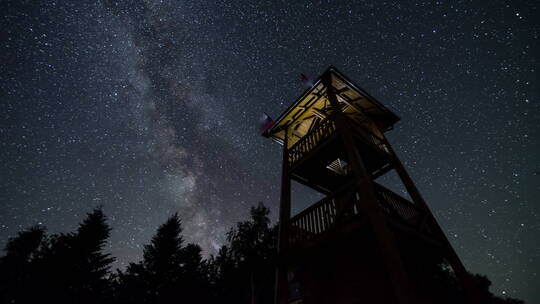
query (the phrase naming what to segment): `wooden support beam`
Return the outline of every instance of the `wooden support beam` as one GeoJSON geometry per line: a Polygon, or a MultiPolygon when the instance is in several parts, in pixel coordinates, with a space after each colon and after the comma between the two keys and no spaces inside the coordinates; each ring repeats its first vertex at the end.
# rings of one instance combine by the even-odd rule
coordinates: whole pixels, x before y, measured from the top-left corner
{"type": "Polygon", "coordinates": [[[393,169],[394,169],[392,165],[387,165],[383,167],[375,172],[374,173],[372,176],[373,181],[374,180],[384,175],[393,169]]]}
{"type": "Polygon", "coordinates": [[[313,114],[322,119],[324,119],[328,116],[327,113],[319,109],[314,109],[313,114]]]}
{"type": "Polygon", "coordinates": [[[291,180],[289,174],[288,146],[289,130],[285,129],[284,143],[283,148],[281,192],[279,215],[278,250],[278,254],[279,258],[276,273],[276,286],[274,303],[278,304],[284,304],[288,303],[288,299],[287,264],[288,257],[287,256],[289,245],[291,205],[291,180]]]}
{"type": "Polygon", "coordinates": [[[348,96],[344,95],[338,95],[340,94],[336,95],[339,96],[344,103],[354,108],[358,111],[364,115],[366,115],[363,108],[362,108],[356,104],[354,104],[354,100],[351,100],[348,96]]]}
{"type": "Polygon", "coordinates": [[[414,203],[424,211],[427,217],[428,224],[434,228],[434,232],[440,240],[444,247],[448,261],[453,269],[459,282],[464,291],[469,304],[481,303],[479,292],[475,286],[469,274],[466,270],[460,259],[442,229],[433,215],[430,209],[418,190],[405,168],[388,142],[386,138],[383,139],[392,156],[394,166],[399,176],[406,188],[414,203]]]}
{"type": "Polygon", "coordinates": [[[348,87],[344,87],[340,89],[338,89],[334,87],[334,90],[336,95],[340,95],[340,94],[350,90],[350,88],[348,87]]]}
{"type": "Polygon", "coordinates": [[[400,221],[392,219],[393,218],[388,218],[387,221],[393,226],[397,229],[405,233],[423,241],[439,249],[440,250],[444,250],[444,244],[438,240],[428,236],[409,226],[404,224],[400,221]]]}
{"type": "Polygon", "coordinates": [[[350,130],[347,125],[347,121],[340,109],[334,89],[331,84],[331,74],[327,73],[321,77],[324,85],[325,85],[328,98],[336,113],[336,121],[337,129],[342,131],[342,136],[347,153],[353,169],[354,179],[356,180],[359,190],[361,196],[359,206],[367,216],[369,224],[374,233],[377,244],[393,288],[394,294],[399,304],[410,304],[417,303],[414,299],[414,295],[411,284],[409,282],[397,248],[395,237],[387,224],[383,214],[377,204],[377,198],[371,177],[367,171],[360,154],[356,147],[350,130]]]}
{"type": "Polygon", "coordinates": [[[310,181],[300,177],[301,176],[296,175],[293,173],[292,175],[291,173],[291,178],[295,181],[305,186],[313,189],[325,195],[330,195],[332,192],[330,190],[323,187],[310,181]]]}

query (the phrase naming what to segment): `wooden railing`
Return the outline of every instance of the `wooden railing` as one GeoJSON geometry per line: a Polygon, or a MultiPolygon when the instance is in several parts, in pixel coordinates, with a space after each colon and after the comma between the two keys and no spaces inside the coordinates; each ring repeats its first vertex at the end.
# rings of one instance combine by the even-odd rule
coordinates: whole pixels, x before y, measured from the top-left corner
{"type": "Polygon", "coordinates": [[[389,154],[390,152],[389,148],[387,146],[384,142],[383,139],[376,135],[371,131],[364,126],[359,122],[352,118],[346,116],[352,123],[353,126],[356,126],[352,129],[358,134],[367,142],[377,148],[389,154]]]}
{"type": "MultiPolygon", "coordinates": [[[[352,186],[350,186],[334,195],[322,199],[290,219],[290,244],[293,245],[305,242],[329,230],[336,221],[339,209],[343,207],[350,206],[349,210],[343,210],[344,217],[360,215],[361,212],[358,189],[352,186]],[[349,203],[353,200],[352,204],[349,203]]],[[[379,207],[380,206],[384,214],[400,221],[404,224],[411,225],[416,225],[417,221],[422,213],[413,203],[384,187],[374,182],[379,207]]]]}
{"type": "Polygon", "coordinates": [[[335,123],[332,116],[330,116],[324,120],[319,123],[314,129],[309,132],[304,136],[288,150],[288,157],[290,166],[300,159],[307,153],[312,150],[324,139],[332,134],[336,129],[335,123]]]}
{"type": "Polygon", "coordinates": [[[295,216],[290,221],[290,245],[306,241],[317,235],[329,230],[336,220],[337,212],[337,202],[335,196],[325,198],[304,210],[295,216]]]}
{"type": "MultiPolygon", "coordinates": [[[[325,139],[336,131],[336,125],[333,116],[330,116],[321,122],[312,130],[304,136],[288,150],[288,159],[291,166],[312,150],[325,139]]],[[[362,137],[364,141],[376,148],[386,153],[390,153],[389,149],[382,139],[353,119],[349,118],[354,131],[362,137]]]]}
{"type": "Polygon", "coordinates": [[[396,217],[401,220],[408,224],[413,224],[414,221],[420,217],[421,212],[419,208],[408,200],[377,183],[374,183],[379,205],[383,209],[384,213],[390,216],[396,217]]]}

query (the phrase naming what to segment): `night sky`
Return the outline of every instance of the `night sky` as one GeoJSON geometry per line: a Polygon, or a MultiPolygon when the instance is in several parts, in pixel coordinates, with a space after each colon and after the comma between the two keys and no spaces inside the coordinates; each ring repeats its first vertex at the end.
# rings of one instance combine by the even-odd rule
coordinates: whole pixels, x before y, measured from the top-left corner
{"type": "MultiPolygon", "coordinates": [[[[225,233],[236,221],[247,219],[249,207],[261,201],[271,207],[275,219],[278,207],[281,153],[280,146],[260,136],[259,120],[263,111],[275,118],[304,91],[299,73],[320,74],[331,63],[402,118],[388,137],[468,269],[485,274],[494,282],[493,292],[540,303],[540,110],[538,1],[451,1],[447,2],[323,1],[142,1],[105,1],[1,1],[0,42],[0,247],[16,232],[35,224],[45,225],[51,233],[73,231],[91,208],[102,204],[113,229],[109,251],[118,258],[115,268],[140,259],[143,246],[168,216],[177,211],[183,220],[186,240],[199,243],[210,254],[224,242],[225,233]]],[[[303,190],[292,197],[295,211],[318,197],[303,190]]]]}

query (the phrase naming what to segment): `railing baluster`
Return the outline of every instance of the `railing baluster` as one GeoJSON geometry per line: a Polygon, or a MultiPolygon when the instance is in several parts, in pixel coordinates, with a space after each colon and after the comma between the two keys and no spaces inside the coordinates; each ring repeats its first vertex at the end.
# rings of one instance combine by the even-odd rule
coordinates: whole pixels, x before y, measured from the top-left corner
{"type": "Polygon", "coordinates": [[[334,212],[334,204],[333,200],[329,200],[328,203],[328,209],[329,221],[329,225],[332,225],[334,222],[335,217],[334,212]]]}
{"type": "Polygon", "coordinates": [[[317,224],[317,233],[319,233],[323,232],[322,225],[321,209],[319,206],[316,210],[317,224]]]}
{"type": "Polygon", "coordinates": [[[318,219],[319,233],[325,232],[324,231],[323,215],[322,212],[322,206],[319,206],[317,209],[318,219]]]}
{"type": "MultiPolygon", "coordinates": [[[[325,198],[313,205],[309,207],[291,219],[291,224],[293,227],[291,235],[291,242],[296,244],[308,240],[329,230],[335,223],[337,214],[336,205],[337,198],[349,201],[352,205],[352,211],[355,215],[359,215],[361,211],[359,197],[356,188],[351,187],[337,193],[338,198],[334,195],[325,198]]],[[[378,203],[382,210],[386,216],[396,217],[396,216],[410,224],[410,219],[415,217],[420,214],[420,210],[410,202],[391,191],[375,183],[378,203]]]]}
{"type": "Polygon", "coordinates": [[[406,222],[415,217],[419,216],[421,212],[416,206],[409,201],[395,193],[377,184],[377,192],[380,202],[381,206],[389,216],[396,215],[402,220],[406,222]],[[390,207],[392,209],[385,210],[390,207]]]}
{"type": "Polygon", "coordinates": [[[335,199],[331,199],[331,206],[330,204],[331,208],[331,214],[332,224],[334,223],[336,216],[336,214],[335,199]]]}
{"type": "Polygon", "coordinates": [[[319,123],[315,128],[310,131],[290,148],[289,150],[290,152],[289,162],[291,165],[299,160],[307,153],[315,148],[319,144],[335,130],[335,125],[331,117],[329,117],[319,123]]]}
{"type": "Polygon", "coordinates": [[[317,208],[318,219],[319,233],[321,233],[325,231],[324,226],[323,219],[322,206],[318,207],[320,208],[317,208]]]}
{"type": "Polygon", "coordinates": [[[306,230],[305,228],[306,232],[306,235],[311,232],[309,229],[309,215],[307,215],[305,221],[306,221],[305,225],[306,223],[306,230]]]}
{"type": "Polygon", "coordinates": [[[321,222],[322,232],[323,232],[327,230],[326,219],[325,211],[326,203],[325,203],[321,205],[320,209],[321,219],[320,217],[321,222]]]}
{"type": "MultiPolygon", "coordinates": [[[[291,165],[299,160],[307,153],[312,150],[326,138],[336,130],[335,123],[330,116],[319,123],[315,128],[310,131],[295,144],[290,149],[290,153],[289,161],[291,165]]],[[[355,129],[360,136],[364,138],[368,142],[378,149],[383,151],[386,153],[390,153],[384,142],[369,130],[357,122],[351,119],[352,122],[357,126],[355,129]]]]}
{"type": "Polygon", "coordinates": [[[331,225],[328,225],[328,204],[325,202],[322,206],[323,210],[323,214],[324,230],[326,231],[329,227],[331,225]]]}
{"type": "Polygon", "coordinates": [[[317,224],[316,211],[316,207],[311,214],[312,222],[312,233],[315,234],[317,233],[317,224]]]}
{"type": "Polygon", "coordinates": [[[314,234],[316,234],[316,217],[315,210],[316,210],[315,208],[311,214],[310,219],[311,217],[311,232],[314,234]]]}
{"type": "Polygon", "coordinates": [[[306,216],[306,231],[309,233],[311,233],[311,213],[308,213],[306,216]]]}
{"type": "Polygon", "coordinates": [[[311,230],[313,234],[315,234],[317,233],[316,212],[316,207],[311,213],[310,219],[311,217],[311,230]]]}
{"type": "Polygon", "coordinates": [[[356,190],[353,194],[353,204],[352,202],[353,209],[353,213],[354,215],[358,215],[359,213],[358,211],[357,200],[356,190]]]}

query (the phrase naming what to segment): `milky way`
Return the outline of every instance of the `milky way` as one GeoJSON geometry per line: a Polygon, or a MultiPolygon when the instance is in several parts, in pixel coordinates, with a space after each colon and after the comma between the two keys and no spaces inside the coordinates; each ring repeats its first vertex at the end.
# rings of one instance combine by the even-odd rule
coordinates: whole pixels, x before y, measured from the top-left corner
{"type": "MultiPolygon", "coordinates": [[[[183,220],[186,240],[201,244],[209,255],[224,242],[225,233],[234,223],[247,217],[249,207],[261,201],[271,207],[274,219],[278,205],[281,155],[279,146],[259,136],[258,119],[264,111],[275,118],[303,91],[300,73],[317,75],[332,63],[402,118],[388,137],[469,270],[485,274],[494,281],[494,292],[540,303],[540,291],[533,288],[540,284],[540,225],[539,48],[538,2],[512,1],[406,3],[375,1],[326,2],[278,1],[273,2],[155,1],[38,2],[3,1],[0,52],[0,205],[0,244],[18,231],[34,224],[46,225],[51,233],[72,231],[92,208],[102,205],[113,229],[109,250],[118,258],[117,268],[141,258],[143,244],[147,243],[159,224],[176,211],[183,220]]],[[[296,212],[320,197],[297,186],[293,204],[296,212]]],[[[395,178],[384,181],[399,192],[395,178]]]]}

